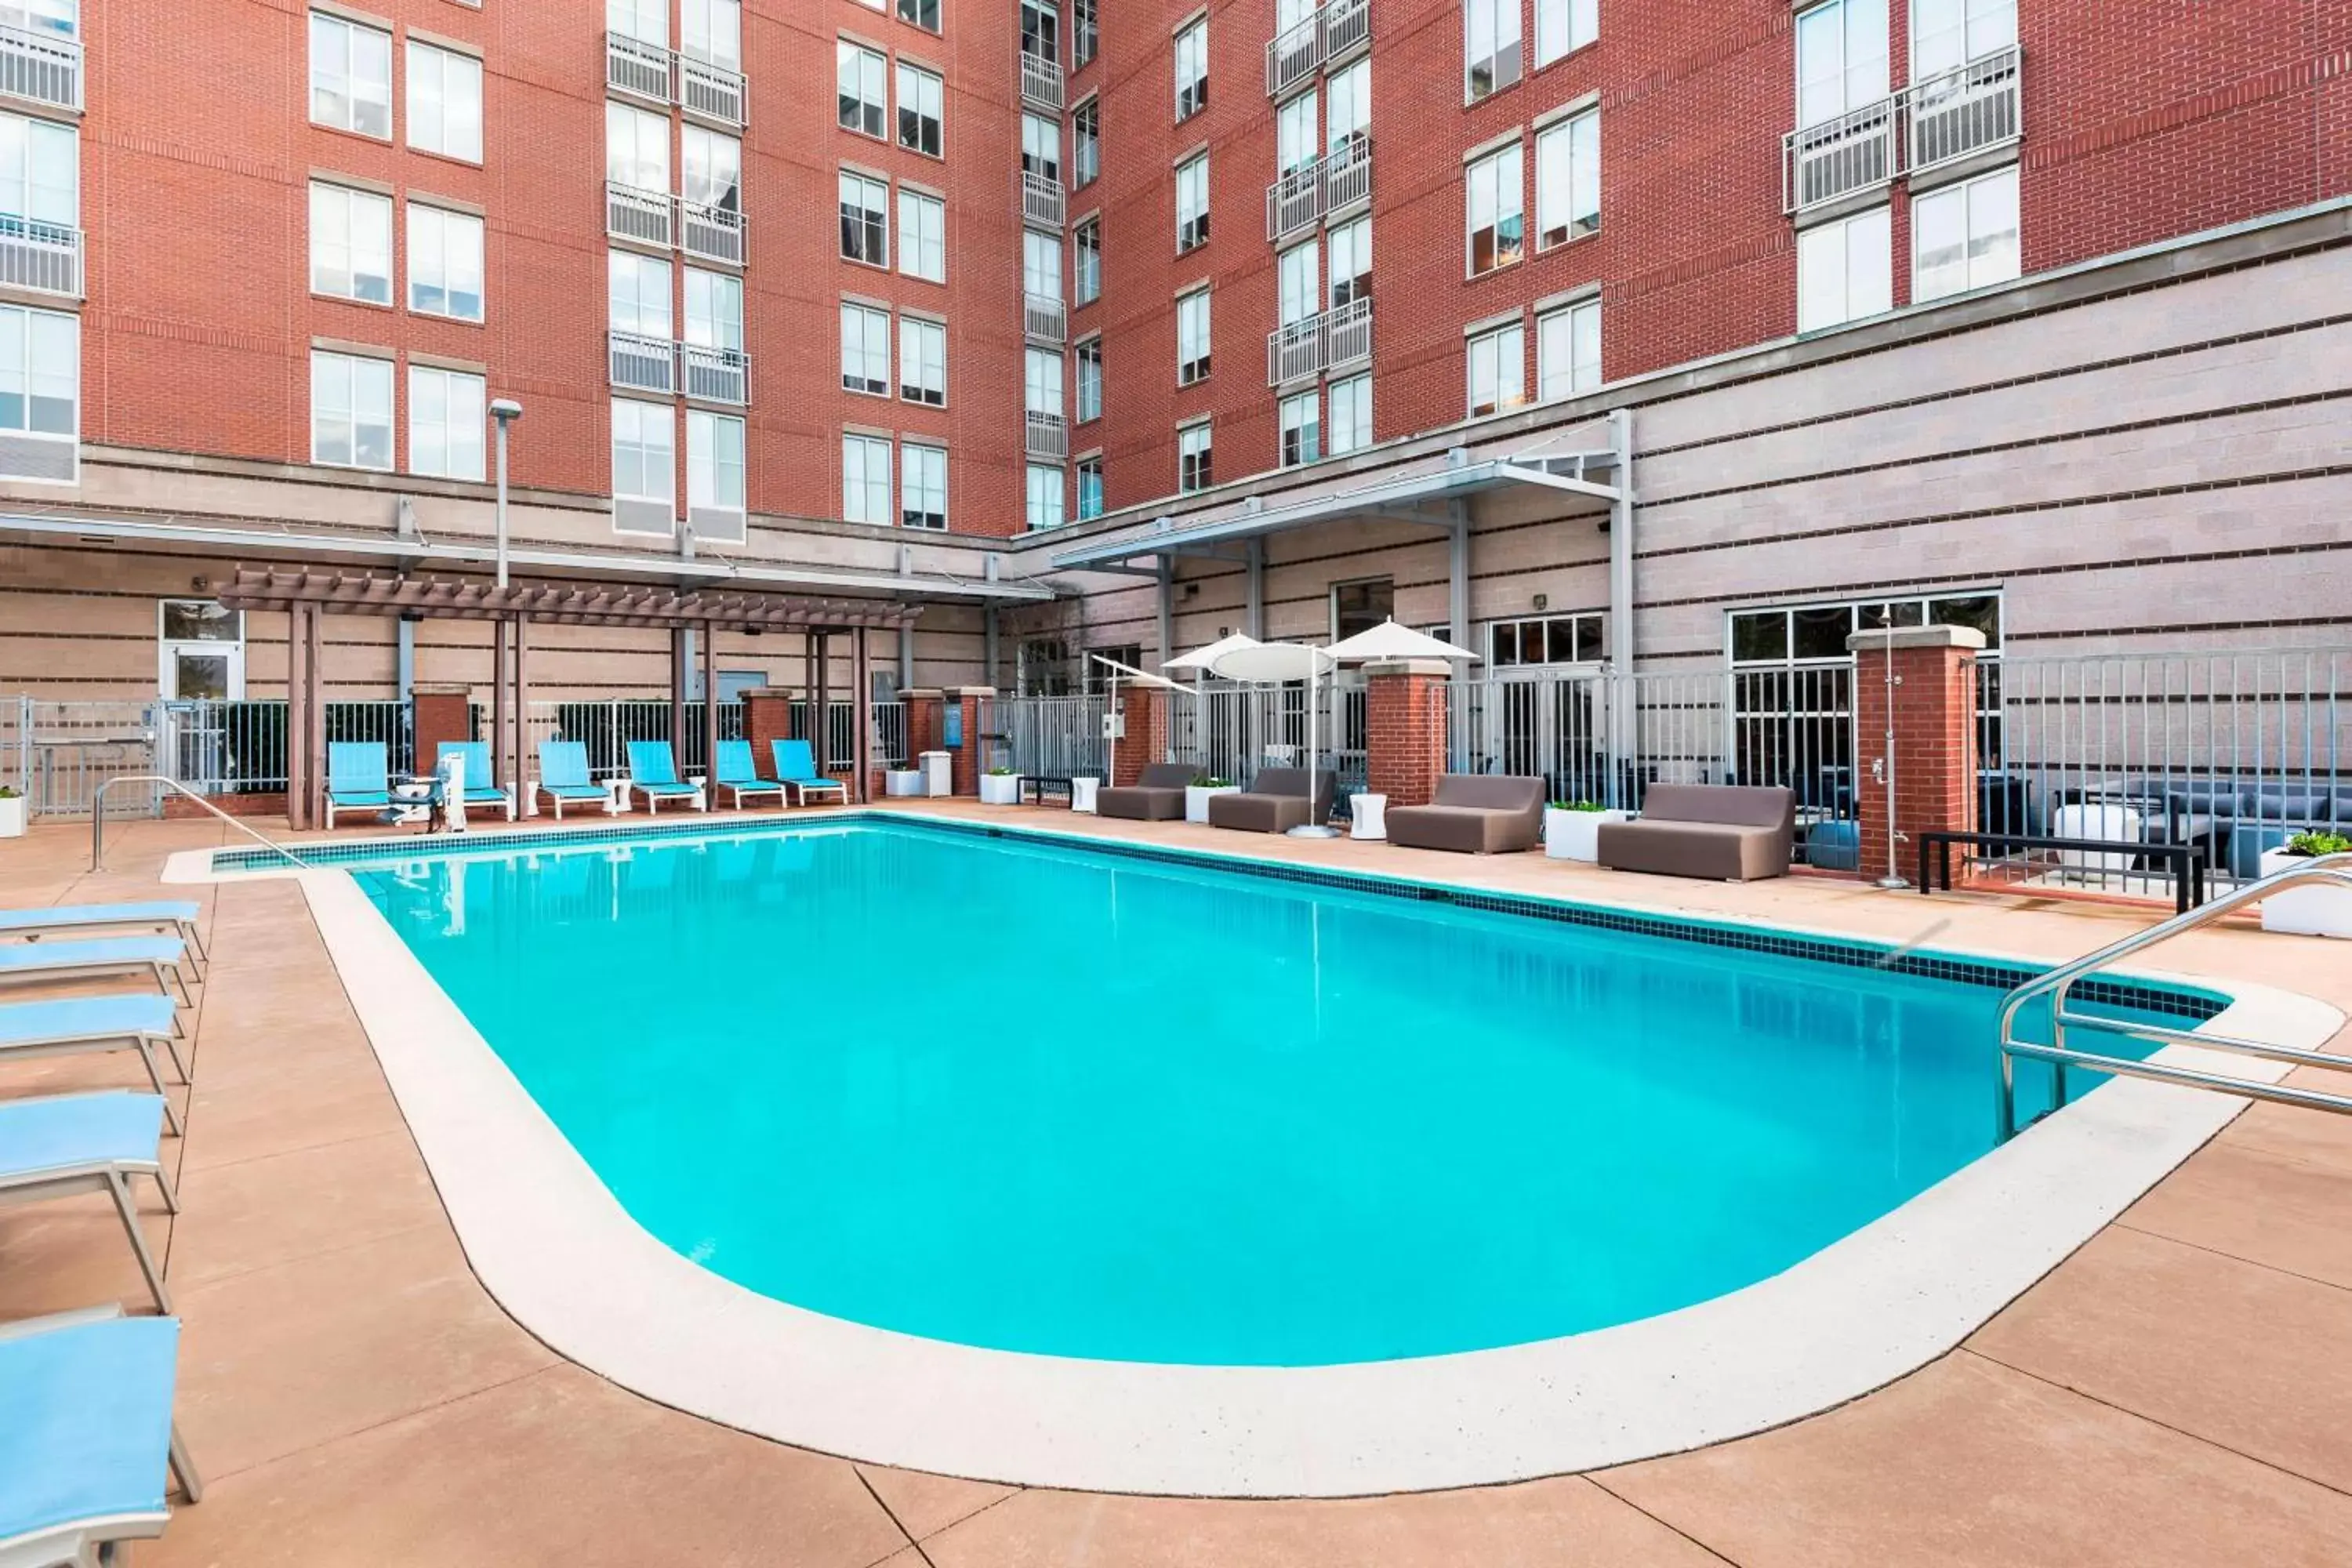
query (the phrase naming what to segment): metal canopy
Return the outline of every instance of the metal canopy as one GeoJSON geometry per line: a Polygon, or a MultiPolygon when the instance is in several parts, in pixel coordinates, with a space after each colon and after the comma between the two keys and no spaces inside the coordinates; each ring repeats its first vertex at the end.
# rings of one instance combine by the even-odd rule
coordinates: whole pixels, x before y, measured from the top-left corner
{"type": "Polygon", "coordinates": [[[377,613],[425,617],[505,621],[520,616],[540,624],[769,631],[801,631],[909,626],[921,616],[921,606],[882,600],[834,600],[726,592],[684,591],[656,585],[519,583],[503,589],[486,583],[279,569],[241,569],[217,596],[225,608],[287,610],[299,605],[347,613],[377,613]]]}

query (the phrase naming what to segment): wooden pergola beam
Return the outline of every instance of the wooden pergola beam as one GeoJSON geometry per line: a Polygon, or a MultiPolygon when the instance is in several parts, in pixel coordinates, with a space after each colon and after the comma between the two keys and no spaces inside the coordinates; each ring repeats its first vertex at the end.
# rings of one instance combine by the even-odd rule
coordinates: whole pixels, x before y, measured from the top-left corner
{"type": "Polygon", "coordinates": [[[396,613],[424,618],[507,620],[520,615],[551,624],[757,631],[844,631],[881,626],[902,629],[919,618],[922,606],[885,600],[822,599],[725,591],[675,590],[649,584],[516,584],[504,589],[470,582],[277,568],[240,570],[218,596],[225,606],[238,609],[290,611],[299,605],[322,611],[396,613]]]}

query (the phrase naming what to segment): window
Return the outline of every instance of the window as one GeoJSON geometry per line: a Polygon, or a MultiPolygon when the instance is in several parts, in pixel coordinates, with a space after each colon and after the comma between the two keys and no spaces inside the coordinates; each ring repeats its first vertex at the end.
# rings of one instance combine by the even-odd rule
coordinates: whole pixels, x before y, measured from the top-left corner
{"type": "Polygon", "coordinates": [[[1846,641],[1853,632],[1887,626],[1964,626],[1985,634],[1988,656],[1996,657],[2001,642],[2002,604],[1998,595],[1972,594],[1926,599],[1911,596],[1886,602],[1865,602],[1729,613],[1727,631],[1734,665],[1770,665],[1818,661],[1851,662],[1846,641]]]}
{"type": "Polygon", "coordinates": [[[687,344],[740,352],[744,346],[743,309],[743,283],[738,276],[688,268],[684,273],[687,344]]]}
{"type": "Polygon", "coordinates": [[[613,330],[666,341],[672,338],[672,294],[670,264],[666,260],[619,250],[608,251],[608,326],[613,330]]]}
{"type": "Polygon", "coordinates": [[[668,193],[669,187],[670,119],[607,100],[607,177],[610,182],[646,192],[668,193]]]}
{"type": "Polygon", "coordinates": [[[310,186],[310,291],[387,306],[392,302],[392,200],[384,195],[315,182],[310,186]]]}
{"type": "Polygon", "coordinates": [[[2019,174],[2014,166],[1914,197],[1911,216],[1915,252],[1912,300],[1917,303],[2013,279],[2021,276],[2019,174]]]}
{"type": "MultiPolygon", "coordinates": [[[[71,447],[79,433],[78,403],[79,321],[74,315],[0,305],[0,435],[58,437],[68,450],[57,473],[37,476],[69,479],[72,472],[71,447]]],[[[386,432],[384,466],[389,467],[389,436],[386,432]]],[[[23,467],[12,458],[11,468],[23,467]]]]}
{"type": "Polygon", "coordinates": [[[1595,109],[1547,127],[1538,134],[1536,144],[1539,250],[1598,231],[1601,222],[1600,116],[1595,109]]]}
{"type": "Polygon", "coordinates": [[[1281,253],[1277,262],[1278,288],[1278,324],[1286,327],[1316,316],[1319,312],[1322,279],[1319,244],[1312,238],[1281,253]]]}
{"type": "Polygon", "coordinates": [[[900,523],[906,528],[941,531],[947,528],[947,454],[942,448],[908,442],[902,446],[901,504],[900,523]]]}
{"type": "Polygon", "coordinates": [[[1312,87],[1281,104],[1276,110],[1277,145],[1277,173],[1286,175],[1318,160],[1322,152],[1318,137],[1318,97],[1312,87]]]}
{"type": "Polygon", "coordinates": [[[740,213],[741,202],[741,143],[737,138],[688,123],[682,127],[681,193],[688,202],[729,213],[740,213]]]}
{"type": "Polygon", "coordinates": [[[486,383],[481,375],[413,364],[409,367],[409,471],[418,475],[478,481],[485,478],[484,437],[486,412],[486,383]]]}
{"type": "Polygon", "coordinates": [[[1470,163],[1465,173],[1465,202],[1469,268],[1471,276],[1482,275],[1522,258],[1524,219],[1520,145],[1513,143],[1470,163]]]}
{"type": "Polygon", "coordinates": [[[1205,378],[1211,371],[1211,317],[1209,290],[1204,289],[1181,297],[1177,302],[1178,362],[1177,377],[1179,385],[1190,385],[1205,378]]]}
{"type": "Polygon", "coordinates": [[[843,39],[837,40],[836,54],[839,125],[856,133],[877,139],[885,138],[887,111],[887,63],[884,55],[843,39]]]}
{"type": "Polygon", "coordinates": [[[1330,153],[1352,155],[1368,145],[1370,110],[1370,60],[1360,59],[1328,79],[1326,140],[1330,153]]]}
{"type": "Polygon", "coordinates": [[[1213,484],[1212,427],[1205,422],[1185,427],[1179,432],[1179,493],[1193,493],[1209,488],[1213,484]]]}
{"type": "Polygon", "coordinates": [[[1465,100],[1475,102],[1517,82],[1520,75],[1521,37],[1520,0],[1464,0],[1465,100]]]}
{"type": "Polygon", "coordinates": [[[1601,384],[1601,302],[1597,298],[1546,312],[1538,319],[1538,370],[1539,400],[1550,401],[1591,391],[1601,384]]]}
{"type": "Polygon", "coordinates": [[[1057,121],[1024,112],[1022,119],[1022,167],[1024,172],[1058,184],[1060,179],[1060,128],[1057,121]]]}
{"type": "Polygon", "coordinates": [[[1058,11],[1042,0],[1023,0],[1020,9],[1021,51],[1024,56],[1058,65],[1060,58],[1058,11]]]}
{"type": "Polygon", "coordinates": [[[1064,473],[1059,467],[1030,463],[1026,469],[1026,526],[1034,531],[1061,527],[1064,521],[1064,473]]]}
{"type": "Polygon", "coordinates": [[[1105,510],[1104,477],[1102,460],[1097,457],[1080,459],[1076,466],[1077,517],[1082,521],[1101,516],[1105,510]]]}
{"type": "Polygon", "coordinates": [[[845,301],[841,307],[842,384],[847,391],[878,396],[889,396],[889,356],[890,318],[887,310],[845,301]]]}
{"type": "Polygon", "coordinates": [[[1912,0],[1911,17],[1914,41],[1910,75],[1916,83],[2013,45],[2016,41],[2016,0],[1912,0]]]}
{"type": "Polygon", "coordinates": [[[1367,374],[1333,383],[1329,390],[1330,402],[1327,446],[1329,455],[1336,456],[1365,448],[1372,443],[1371,410],[1372,390],[1370,376],[1367,374]]]}
{"type": "Polygon", "coordinates": [[[1890,209],[1882,206],[1805,230],[1798,236],[1798,331],[1810,332],[1885,311],[1893,308],[1890,209]]]}
{"type": "Polygon", "coordinates": [[[310,119],[313,122],[389,141],[393,133],[392,87],[392,37],[389,33],[316,12],[310,14],[310,119]]]}
{"type": "Polygon", "coordinates": [[[1028,296],[1059,302],[1063,297],[1061,270],[1062,248],[1058,236],[1024,229],[1024,285],[1028,296]]]}
{"type": "Polygon", "coordinates": [[[1331,584],[1330,607],[1332,631],[1335,640],[1355,636],[1375,628],[1394,617],[1395,597],[1393,579],[1385,577],[1331,584]]]}
{"type": "Polygon", "coordinates": [[[1083,423],[1100,418],[1103,407],[1103,362],[1101,339],[1094,338],[1080,343],[1075,349],[1076,367],[1076,422],[1083,423]]]}
{"type": "Polygon", "coordinates": [[[1083,306],[1099,299],[1101,292],[1101,247],[1099,220],[1091,218],[1076,226],[1073,240],[1076,262],[1075,303],[1083,306]]]}
{"type": "Polygon", "coordinates": [[[1521,325],[1516,322],[1477,334],[1467,341],[1468,413],[1472,416],[1485,416],[1524,404],[1524,332],[1521,325]]]}
{"type": "Polygon", "coordinates": [[[1207,22],[1203,16],[1177,34],[1174,42],[1175,120],[1181,122],[1206,108],[1208,87],[1207,22]]]}
{"type": "Polygon", "coordinates": [[[7,8],[10,24],[28,32],[36,38],[67,40],[75,38],[79,34],[78,16],[79,0],[16,0],[7,8]]]}
{"type": "Polygon", "coordinates": [[[79,224],[78,176],[79,163],[78,133],[73,127],[47,121],[0,113],[0,215],[70,226],[79,224]]]}
{"type": "Polygon", "coordinates": [[[1328,307],[1336,310],[1361,300],[1369,300],[1371,290],[1371,221],[1367,216],[1331,229],[1328,236],[1328,307]]]}
{"type": "Polygon", "coordinates": [[[669,5],[667,0],[606,0],[607,29],[645,43],[667,47],[669,5]]]}
{"type": "Polygon", "coordinates": [[[672,405],[615,398],[612,403],[614,493],[616,499],[673,504],[675,496],[675,416],[672,405]]]}
{"type": "Polygon", "coordinates": [[[898,67],[898,138],[900,145],[934,157],[942,156],[943,89],[941,79],[932,72],[901,61],[898,67]]]}
{"type": "Polygon", "coordinates": [[[842,256],[850,259],[882,268],[888,267],[887,238],[888,188],[886,182],[845,171],[838,175],[842,256]]]}
{"type": "Polygon", "coordinates": [[[1096,58],[1099,49],[1097,10],[1098,0],[1073,0],[1073,68],[1083,68],[1096,58]]]}
{"type": "Polygon", "coordinates": [[[905,400],[931,406],[943,406],[946,399],[946,329],[941,322],[902,315],[899,325],[899,395],[905,400]]]}
{"type": "Polygon", "coordinates": [[[1798,117],[1801,128],[1823,123],[1885,99],[1889,90],[1887,0],[1830,0],[1797,16],[1798,117]]]}
{"type": "Polygon", "coordinates": [[[681,46],[687,55],[730,70],[740,70],[741,0],[681,0],[681,46]]]}
{"type": "Polygon", "coordinates": [[[941,199],[901,187],[899,194],[900,268],[905,274],[935,282],[945,281],[944,205],[941,199]]]}
{"type": "MultiPolygon", "coordinates": [[[[691,408],[687,413],[688,520],[692,521],[714,512],[741,514],[747,508],[745,423],[742,418],[691,408]]],[[[745,535],[739,521],[731,531],[732,542],[740,542],[745,535]]],[[[704,525],[695,530],[702,538],[721,537],[704,525]]]]}
{"type": "Polygon", "coordinates": [[[1073,142],[1074,186],[1084,187],[1098,177],[1100,171],[1099,101],[1090,99],[1073,111],[1071,122],[1073,142]]]}
{"type": "Polygon", "coordinates": [[[1597,39],[1599,0],[1536,0],[1536,65],[1538,69],[1597,39]]]}
{"type": "Polygon", "coordinates": [[[897,14],[901,20],[934,33],[941,32],[940,0],[898,0],[897,14]]]}
{"type": "Polygon", "coordinates": [[[1177,231],[1177,250],[1180,255],[1197,247],[1209,237],[1208,154],[1204,152],[1181,163],[1175,171],[1177,231]]]}
{"type": "Polygon", "coordinates": [[[406,46],[408,142],[413,148],[473,163],[481,163],[483,153],[483,68],[479,58],[412,40],[406,46]]]}
{"type": "Polygon", "coordinates": [[[1317,461],[1321,457],[1321,439],[1318,393],[1311,389],[1283,399],[1279,406],[1279,463],[1284,468],[1317,461]]]}
{"type": "Polygon", "coordinates": [[[887,527],[891,521],[891,443],[887,438],[850,434],[844,437],[844,520],[887,527]]]}
{"type": "Polygon", "coordinates": [[[1604,616],[1597,612],[1500,621],[1489,626],[1489,656],[1492,666],[1504,667],[1547,664],[1598,663],[1607,656],[1602,636],[1604,616]]]}
{"type": "Polygon", "coordinates": [[[1024,405],[1027,413],[1051,416],[1056,422],[1063,417],[1065,407],[1064,364],[1059,351],[1031,347],[1024,350],[1024,405]]]}
{"type": "Polygon", "coordinates": [[[484,317],[484,223],[480,217],[426,205],[412,200],[407,208],[408,300],[410,310],[479,322],[484,317]]]}
{"type": "Polygon", "coordinates": [[[391,360],[314,351],[311,357],[311,405],[312,459],[314,463],[390,471],[394,467],[394,367],[391,360]]]}

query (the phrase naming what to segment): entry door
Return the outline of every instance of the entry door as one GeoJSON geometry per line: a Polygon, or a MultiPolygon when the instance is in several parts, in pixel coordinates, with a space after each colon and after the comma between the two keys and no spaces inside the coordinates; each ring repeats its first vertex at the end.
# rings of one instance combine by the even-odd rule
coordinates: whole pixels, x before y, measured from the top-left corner
{"type": "Polygon", "coordinates": [[[159,696],[167,700],[241,701],[245,696],[245,651],[241,613],[205,601],[163,601],[159,610],[159,696]]]}

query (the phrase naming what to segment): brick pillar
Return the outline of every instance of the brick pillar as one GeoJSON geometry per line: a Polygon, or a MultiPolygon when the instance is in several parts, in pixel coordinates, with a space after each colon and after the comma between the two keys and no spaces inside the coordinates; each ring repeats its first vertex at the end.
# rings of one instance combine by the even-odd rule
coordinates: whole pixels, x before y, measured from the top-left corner
{"type": "MultiPolygon", "coordinates": [[[[421,773],[436,767],[442,742],[462,743],[473,741],[470,687],[454,684],[417,685],[412,688],[412,720],[415,767],[421,773]]],[[[468,789],[507,781],[467,778],[468,789]]]]}
{"type": "Polygon", "coordinates": [[[953,749],[953,793],[958,795],[978,796],[978,778],[987,763],[987,743],[982,737],[984,703],[994,696],[994,688],[986,686],[969,686],[951,689],[946,695],[959,705],[961,744],[953,749]]]}
{"type": "MultiPolygon", "coordinates": [[[[1895,873],[1908,879],[1916,875],[1918,834],[1938,830],[1968,831],[1975,826],[1979,774],[1975,703],[1975,663],[1984,637],[1972,628],[1938,626],[1858,632],[1848,639],[1854,656],[1855,780],[1859,822],[1861,875],[1874,880],[1888,875],[1887,791],[1880,765],[1893,769],[1895,873]],[[1889,660],[1892,668],[1893,746],[1888,759],[1889,660]]],[[[1956,846],[1953,874],[1959,879],[1969,857],[1956,846]]]]}
{"type": "Polygon", "coordinates": [[[906,745],[908,767],[919,766],[921,753],[943,749],[944,696],[939,689],[911,689],[903,693],[906,713],[906,745]]]}
{"type": "Polygon", "coordinates": [[[1135,784],[1144,767],[1169,760],[1169,694],[1158,688],[1121,685],[1118,694],[1119,710],[1124,721],[1122,731],[1113,745],[1112,765],[1116,783],[1123,787],[1135,784]]]}
{"type": "Polygon", "coordinates": [[[1433,801],[1438,777],[1445,771],[1446,732],[1446,689],[1452,667],[1444,660],[1394,660],[1366,665],[1367,699],[1368,792],[1386,796],[1390,805],[1420,805],[1433,801]]]}
{"type": "Polygon", "coordinates": [[[794,694],[784,689],[762,687],[747,689],[741,693],[743,737],[751,746],[754,773],[762,778],[773,778],[775,772],[773,741],[792,738],[791,711],[794,694]]]}

